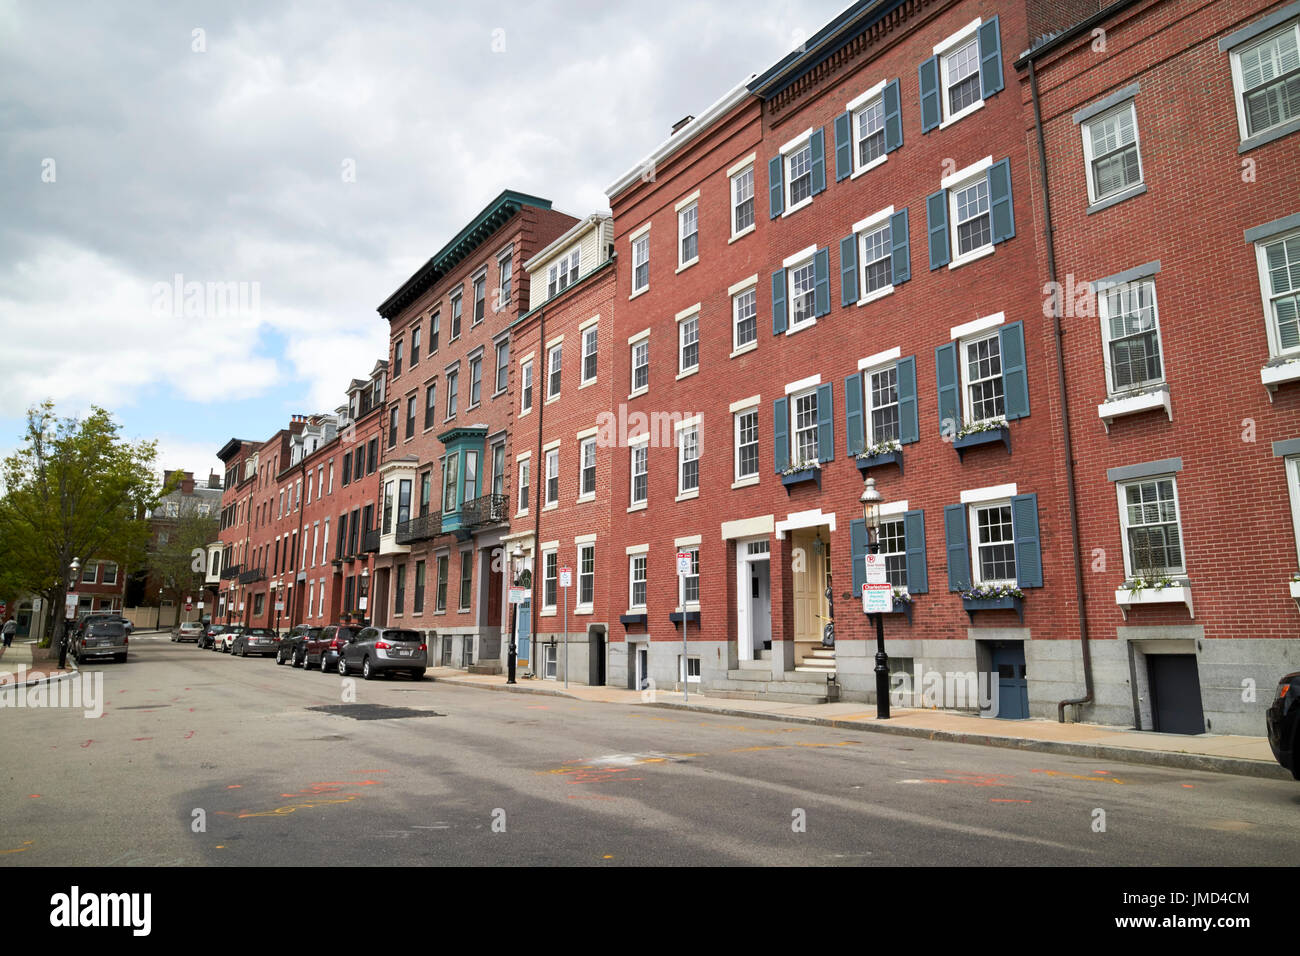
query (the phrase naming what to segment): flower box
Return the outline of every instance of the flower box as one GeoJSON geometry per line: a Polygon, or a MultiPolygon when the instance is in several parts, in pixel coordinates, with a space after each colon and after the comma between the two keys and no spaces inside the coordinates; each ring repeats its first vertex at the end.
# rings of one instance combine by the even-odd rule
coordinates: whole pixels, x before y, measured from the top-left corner
{"type": "Polygon", "coordinates": [[[1191,590],[1187,585],[1159,587],[1150,587],[1133,590],[1126,588],[1117,589],[1115,593],[1116,604],[1120,607],[1123,617],[1127,621],[1128,615],[1134,606],[1165,604],[1184,604],[1187,608],[1190,616],[1194,618],[1191,590]]]}
{"type": "Polygon", "coordinates": [[[669,618],[674,625],[680,627],[684,620],[691,624],[698,625],[700,621],[700,612],[697,610],[683,612],[679,611],[670,613],[669,618]]]}
{"type": "Polygon", "coordinates": [[[901,477],[903,473],[903,453],[901,449],[897,449],[865,457],[859,455],[856,460],[857,467],[863,475],[871,468],[892,464],[897,464],[901,477]]]}
{"type": "Polygon", "coordinates": [[[1292,359],[1292,360],[1276,362],[1265,366],[1261,369],[1261,377],[1262,383],[1268,391],[1270,402],[1276,389],[1284,384],[1300,380],[1300,360],[1292,359]]]}
{"type": "Polygon", "coordinates": [[[626,627],[637,625],[646,625],[648,617],[647,613],[629,613],[620,615],[620,622],[626,627]]]}
{"type": "Polygon", "coordinates": [[[996,427],[968,433],[954,439],[953,446],[960,458],[964,460],[964,450],[984,445],[1001,443],[1006,447],[1007,453],[1011,454],[1011,446],[1009,436],[1009,427],[1005,424],[996,427]]]}
{"type": "Polygon", "coordinates": [[[1169,420],[1172,421],[1172,412],[1169,389],[1166,385],[1149,392],[1126,396],[1122,395],[1113,397],[1098,405],[1098,414],[1108,432],[1115,418],[1127,415],[1135,414],[1163,407],[1169,420]]]}
{"type": "Polygon", "coordinates": [[[821,468],[813,466],[783,474],[781,480],[786,489],[788,495],[790,487],[807,482],[815,482],[819,491],[821,487],[821,468]]]}
{"type": "Polygon", "coordinates": [[[1300,581],[1294,580],[1289,582],[1290,596],[1300,602],[1300,581]]]}
{"type": "Polygon", "coordinates": [[[1010,595],[998,597],[985,597],[975,598],[963,596],[963,608],[968,614],[973,625],[975,612],[990,610],[1015,610],[1023,625],[1023,598],[1010,595]]]}

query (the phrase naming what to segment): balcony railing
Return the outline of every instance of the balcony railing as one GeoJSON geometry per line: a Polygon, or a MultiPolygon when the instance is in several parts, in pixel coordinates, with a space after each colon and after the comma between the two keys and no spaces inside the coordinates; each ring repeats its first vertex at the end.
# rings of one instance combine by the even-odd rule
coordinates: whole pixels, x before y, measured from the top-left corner
{"type": "Polygon", "coordinates": [[[377,553],[380,548],[380,530],[377,528],[363,531],[361,553],[377,553]]]}
{"type": "Polygon", "coordinates": [[[258,582],[266,579],[266,575],[264,569],[260,568],[256,568],[243,572],[238,575],[239,584],[243,585],[258,582]]]}
{"type": "Polygon", "coordinates": [[[243,565],[233,565],[225,568],[220,572],[220,579],[227,580],[238,577],[241,573],[243,569],[243,565]]]}
{"type": "Polygon", "coordinates": [[[466,502],[461,508],[460,519],[462,527],[469,528],[505,522],[508,518],[508,495],[499,494],[483,496],[466,502]]]}
{"type": "Polygon", "coordinates": [[[407,521],[397,523],[395,538],[397,544],[403,545],[432,538],[440,534],[442,529],[442,515],[431,512],[424,515],[413,518],[407,521]]]}

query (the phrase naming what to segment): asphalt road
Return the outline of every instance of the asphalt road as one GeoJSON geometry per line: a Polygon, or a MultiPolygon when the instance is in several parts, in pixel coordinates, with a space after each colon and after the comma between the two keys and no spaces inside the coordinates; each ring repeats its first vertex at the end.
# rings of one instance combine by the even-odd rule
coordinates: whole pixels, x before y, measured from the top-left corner
{"type": "Polygon", "coordinates": [[[546,696],[493,692],[401,678],[369,682],[278,666],[270,659],[239,659],[140,635],[126,664],[90,664],[84,671],[103,674],[104,717],[88,718],[77,708],[0,708],[0,865],[669,864],[911,865],[1294,865],[1300,845],[1300,784],[1130,765],[645,707],[587,703],[546,696]],[[358,704],[407,708],[411,716],[369,720],[311,709],[341,704],[349,688],[358,704]]]}

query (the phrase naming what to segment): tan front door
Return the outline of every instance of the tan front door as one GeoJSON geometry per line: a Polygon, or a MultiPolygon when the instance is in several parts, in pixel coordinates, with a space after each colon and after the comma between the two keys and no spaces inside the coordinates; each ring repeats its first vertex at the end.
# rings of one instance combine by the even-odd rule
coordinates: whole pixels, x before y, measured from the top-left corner
{"type": "Polygon", "coordinates": [[[794,557],[793,582],[795,618],[795,640],[805,642],[813,641],[820,643],[827,613],[825,593],[825,579],[826,539],[822,540],[822,547],[818,549],[816,530],[793,531],[794,557]]]}

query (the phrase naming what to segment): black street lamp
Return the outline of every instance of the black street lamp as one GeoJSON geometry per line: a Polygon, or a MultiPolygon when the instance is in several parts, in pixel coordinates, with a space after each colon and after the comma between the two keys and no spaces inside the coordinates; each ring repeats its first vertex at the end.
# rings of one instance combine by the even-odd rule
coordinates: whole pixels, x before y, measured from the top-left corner
{"type": "MultiPolygon", "coordinates": [[[[883,613],[874,613],[877,647],[875,658],[875,667],[877,706],[877,719],[890,719],[889,701],[889,678],[888,657],[885,650],[883,630],[883,613]]],[[[869,536],[869,550],[872,555],[879,553],[880,542],[879,538],[880,508],[883,499],[880,493],[876,490],[874,478],[868,477],[865,481],[865,487],[860,499],[863,509],[864,522],[869,536]]]]}
{"type": "MultiPolygon", "coordinates": [[[[519,602],[511,602],[511,630],[508,648],[508,684],[516,684],[517,658],[517,635],[519,602]]],[[[513,586],[519,586],[519,567],[524,556],[522,549],[517,542],[511,554],[511,581],[513,586]]]]}

